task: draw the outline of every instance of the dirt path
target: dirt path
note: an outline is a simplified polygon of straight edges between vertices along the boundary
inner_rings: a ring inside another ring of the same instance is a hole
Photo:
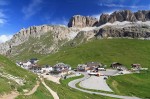
[[[40,82],[38,80],[37,83],[34,87],[30,92],[23,94],[27,96],[28,96],[33,94],[35,91],[36,93],[36,91],[39,86]]]
[[[56,92],[55,92],[49,87],[48,87],[42,78],[40,78],[42,83],[48,90],[50,92],[54,99],[59,99],[59,97]]]
[[[5,94],[1,96],[0,95],[0,99],[14,99],[21,94],[17,93],[19,92],[12,92],[9,94]],[[35,92],[36,92],[37,88],[38,88],[40,83],[39,82],[38,80],[37,83],[33,89],[29,92],[24,94],[24,95],[28,95],[26,96],[31,95]]]
[[[2,96],[0,96],[0,99],[14,99],[20,94],[17,92],[11,92],[11,94],[6,94]]]
[[[51,75],[41,74],[41,76],[42,76],[48,80],[52,81],[58,84],[60,84],[59,79],[60,81],[60,77],[55,77]]]

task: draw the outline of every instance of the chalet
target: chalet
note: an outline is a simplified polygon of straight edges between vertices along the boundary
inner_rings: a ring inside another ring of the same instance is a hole
[[[29,68],[29,70],[35,73],[41,73],[41,67],[39,66],[31,66],[33,67]]]
[[[50,73],[48,72],[53,71],[53,67],[52,67],[48,65],[47,65],[42,68],[41,69],[41,73]]]
[[[122,70],[120,71],[125,70],[126,70],[126,66],[125,68],[124,65],[120,63],[116,62],[113,62],[110,67],[114,68],[115,69]]]
[[[87,65],[83,64],[78,64],[77,69],[77,71],[86,71],[87,69]]]
[[[59,73],[63,74],[68,73],[69,70],[70,72],[71,68],[68,64],[61,63],[59,63],[53,66],[53,70],[50,72],[54,74],[59,74]]]
[[[33,58],[29,60],[32,64],[36,64],[38,61],[38,59],[37,58]]]
[[[97,62],[89,62],[85,64],[88,66],[86,67],[102,67],[103,65],[101,63]]]
[[[98,72],[99,69],[97,69],[103,67],[103,65],[101,63],[97,62],[89,62],[85,64],[88,66],[86,67],[86,71],[89,70],[96,72]]]
[[[78,64],[77,70],[80,71],[90,71],[88,70],[94,71],[98,71],[98,67],[99,68],[104,66],[100,63],[98,62],[89,62],[85,64]]]
[[[140,64],[131,64],[132,69],[140,70],[142,68]]]

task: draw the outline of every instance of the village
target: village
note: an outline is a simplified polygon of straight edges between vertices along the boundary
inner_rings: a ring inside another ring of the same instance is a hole
[[[139,73],[140,71],[141,70],[146,70],[149,68],[141,68],[143,67],[139,64],[131,64],[131,68],[130,70],[127,68],[122,64],[118,62],[113,62],[108,68],[108,66],[98,62],[88,62],[84,64],[78,64],[76,68],[74,69],[73,70],[69,64],[62,63],[58,63],[53,66],[48,65],[42,66],[40,66],[37,64],[38,60],[37,58],[33,58],[25,62],[17,62],[16,64],[22,68],[23,68],[39,75],[47,79],[57,83],[60,84],[59,80],[62,79],[66,79],[70,77],[76,76],[80,76],[81,74],[89,76],[90,78],[81,82],[80,85],[81,86],[85,88],[100,90],[107,91],[112,91],[107,84],[105,80],[109,77],[112,76],[122,75],[124,74]],[[93,85],[89,85],[92,81]],[[97,82],[94,81],[96,80]]]
[[[141,71],[139,70],[146,70],[149,68],[142,68],[141,64],[131,64],[131,68],[130,70],[125,66],[122,64],[118,62],[113,62],[112,65],[111,63],[109,68],[108,66],[98,62],[88,62],[84,64],[78,64],[76,68],[74,69],[73,70],[69,64],[62,63],[58,63],[53,66],[49,65],[40,66],[36,63],[39,61],[37,58],[33,58],[25,62],[16,62],[16,65],[21,67],[22,68],[30,71],[34,73],[50,75],[50,74],[52,75],[56,75],[62,77],[62,76],[66,76],[71,75],[76,72],[88,72],[86,73],[90,75],[101,76],[110,76],[109,73],[109,71],[116,71],[120,73],[121,74],[125,74],[132,73],[136,72],[137,73]]]
[[[85,72],[89,75],[100,76],[113,76],[114,74],[116,75],[120,74],[124,74],[135,73],[133,72],[139,73],[141,69],[142,70],[146,70],[149,68],[141,68],[143,67],[139,64],[131,64],[131,68],[130,70],[128,69],[122,64],[118,62],[112,62],[114,63],[110,64],[110,67],[107,67],[107,65],[103,65],[102,63],[96,62],[88,62],[84,64],[78,64],[76,68],[74,69],[73,70],[69,64],[62,63],[58,63],[53,66],[48,65],[40,66],[37,64],[38,60],[37,58],[33,58],[25,62],[17,62],[16,65],[21,67],[34,73],[46,75],[51,75],[56,76],[62,78],[62,77],[65,78],[68,76],[72,75],[79,72]]]

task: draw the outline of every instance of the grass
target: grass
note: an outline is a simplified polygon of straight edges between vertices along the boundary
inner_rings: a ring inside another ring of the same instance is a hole
[[[79,91],[75,89],[70,88],[68,85],[69,82],[75,79],[77,79],[81,77],[84,77],[82,76],[78,76],[80,77],[76,77],[65,79],[67,80],[63,80],[59,81],[61,82],[61,84],[57,84],[53,82],[46,80],[45,81],[47,85],[59,95],[60,99],[114,99],[114,98],[102,96],[94,94],[90,94]]]
[[[78,64],[84,63],[92,61],[100,62],[107,65],[108,68],[112,62],[119,62],[123,64],[128,68],[130,68],[130,65],[134,63],[138,63],[142,65],[142,67],[149,68],[150,68],[150,42],[149,40],[128,39],[103,39],[101,40],[94,40],[83,44],[78,46],[72,47],[67,46],[65,47],[57,53],[53,54],[47,56],[42,58],[39,62],[39,64],[48,64],[53,65],[59,62],[63,62],[70,65],[75,68]],[[150,91],[150,86],[149,88],[150,82],[150,73],[146,71],[146,73],[137,74],[120,76],[113,77],[109,78],[107,82],[108,82],[109,86],[113,89],[115,93],[123,95],[134,95],[140,97],[150,97],[149,93]]]
[[[36,78],[37,76],[32,73],[17,66],[16,65],[16,64],[12,62],[12,61],[5,57],[0,55],[0,72],[3,73],[7,73],[17,77],[19,77],[26,80],[26,82],[24,84],[26,85],[20,86],[15,82],[5,78],[0,77],[0,82],[1,80],[0,85],[1,85],[0,90],[0,94],[4,93],[5,91],[6,93],[11,91],[12,90],[16,89],[20,92],[22,92],[23,89],[29,89],[29,90],[33,88],[35,83],[36,83]]]
[[[47,51],[43,50],[50,47],[53,43],[53,37],[51,32],[48,32],[40,36],[40,38],[29,37],[28,41],[25,42],[17,46],[13,47],[11,52],[11,56],[8,56],[15,61],[17,60],[18,61],[22,61],[27,60],[31,58],[42,58],[40,57],[44,56],[44,51],[45,52]],[[44,49],[41,49],[44,45],[45,46],[44,48]],[[42,52],[43,54],[41,54]]]
[[[57,63],[58,62],[63,62],[67,64],[69,64],[73,67],[75,67],[79,64],[88,62],[93,61],[95,61],[100,62],[105,64],[109,67],[112,62],[117,62],[115,61],[122,63],[128,67],[133,63],[138,63],[142,64],[143,67],[149,67],[150,62],[150,50],[147,49],[150,49],[150,44],[149,46],[150,41],[146,40],[127,39],[103,39],[101,40],[96,40],[74,47],[66,47],[62,50],[61,50],[57,53],[48,55],[48,56],[41,58],[41,60],[39,62],[40,65],[47,64],[53,65]]]
[[[15,86],[19,86],[13,81],[11,81],[5,78],[0,77],[0,87],[1,85],[0,90],[0,94],[4,94],[5,92],[9,92],[15,89]]]
[[[146,71],[144,72],[143,72],[139,74],[125,75],[110,77],[109,78],[107,81],[107,82],[113,91],[117,94],[123,95],[136,96],[143,98],[149,99],[150,97],[150,93],[149,95],[150,89],[150,71]]]
[[[53,98],[49,91],[41,84],[40,85],[35,93],[29,96],[27,96],[21,95],[16,98],[17,99],[53,99]]]

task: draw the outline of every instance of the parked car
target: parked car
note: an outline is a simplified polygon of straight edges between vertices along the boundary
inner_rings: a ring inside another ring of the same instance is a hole
[[[106,71],[106,69],[104,68],[98,68],[99,71]]]

